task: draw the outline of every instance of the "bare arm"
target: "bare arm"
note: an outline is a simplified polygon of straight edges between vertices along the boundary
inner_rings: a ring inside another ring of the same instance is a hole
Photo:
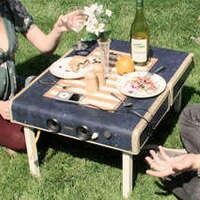
[[[46,34],[36,25],[34,24],[32,24],[28,31],[25,35],[28,40],[37,48],[42,52],[45,53],[49,53],[53,52],[56,48],[58,44],[63,32],[75,30],[79,27],[83,25],[85,18],[85,17],[82,12],[83,11],[78,10],[76,11],[75,11],[65,15],[61,15],[58,19],[50,33]]]
[[[5,119],[10,120],[10,101],[0,101],[0,115]]]
[[[37,25],[34,24],[33,23],[29,29],[29,30],[26,34],[26,38],[40,51],[43,53],[49,53],[53,52],[56,48],[58,44],[60,38],[62,34],[61,32],[57,32],[54,28],[49,34],[46,35]]]

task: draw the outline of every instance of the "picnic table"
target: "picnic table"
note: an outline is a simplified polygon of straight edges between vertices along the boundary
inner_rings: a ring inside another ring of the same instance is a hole
[[[193,54],[169,49],[151,47],[152,57],[158,59],[149,70],[153,73],[160,65],[166,68],[158,74],[166,80],[166,88],[162,93],[154,97],[142,99],[129,97],[125,98],[125,102],[132,103],[133,107],[127,108],[120,104],[114,112],[104,110],[72,103],[60,101],[56,99],[45,96],[46,93],[52,88],[52,84],[41,84],[41,81],[51,80],[56,82],[61,80],[51,74],[48,68],[41,74],[27,87],[17,94],[12,103],[12,122],[20,124],[24,126],[25,135],[29,164],[31,173],[35,176],[40,176],[36,144],[35,139],[35,129],[49,132],[78,140],[83,140],[86,142],[101,146],[105,148],[110,148],[122,152],[122,177],[123,197],[127,198],[132,191],[133,161],[133,156],[137,156],[152,135],[153,132],[176,101],[176,107],[179,111],[181,103],[181,92],[184,84],[192,68]],[[130,44],[126,41],[112,40],[111,45],[111,50],[118,52],[126,53],[130,53]],[[73,50],[66,53],[63,57],[76,55],[81,52]],[[87,48],[88,53],[93,51],[98,44],[94,43]]]

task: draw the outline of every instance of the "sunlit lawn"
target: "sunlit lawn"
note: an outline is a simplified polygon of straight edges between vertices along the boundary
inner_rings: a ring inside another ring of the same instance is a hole
[[[86,145],[73,141],[67,139],[65,144],[58,138],[43,135],[40,141],[39,152],[41,175],[40,179],[32,178],[29,172],[26,154],[19,154],[14,158],[10,157],[0,148],[0,199],[11,200],[113,200],[117,200],[121,199],[121,153],[90,145]],[[191,40],[191,36],[196,36],[200,35],[200,24],[197,19],[199,15],[200,5],[199,0],[170,0],[166,1],[154,0],[145,0],[145,13],[151,34],[151,45],[194,53],[195,57],[195,66],[186,83],[183,93],[183,105],[196,102],[200,102],[199,94],[200,60],[200,46],[196,44]],[[33,47],[21,36],[19,36],[19,49],[16,57],[17,67],[17,71],[21,74],[37,74],[57,58],[66,52],[82,36],[69,33],[64,35],[58,47],[54,57],[44,56],[40,56],[39,52]],[[44,31],[48,32],[59,15],[75,8],[80,8],[96,1],[93,0],[34,0],[22,0],[33,16],[36,24],[41,27]],[[121,40],[129,40],[129,34],[130,26],[133,20],[135,11],[135,5],[133,0],[109,0],[111,1],[102,0],[97,2],[104,4],[113,11],[112,28],[112,37]],[[143,199],[170,200],[177,199],[172,195],[166,195],[160,194],[164,191],[156,184],[157,179],[150,177],[145,174],[146,164],[143,162],[143,158],[136,158],[137,163],[137,178],[135,187],[130,199],[145,200]],[[179,136],[178,115],[171,112],[159,127],[154,136],[154,142],[163,144],[169,147],[181,147]]]

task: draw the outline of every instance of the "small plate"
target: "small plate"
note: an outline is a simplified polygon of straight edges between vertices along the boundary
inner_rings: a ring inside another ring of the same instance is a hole
[[[124,94],[131,97],[140,98],[144,98],[153,97],[158,95],[164,91],[166,87],[166,81],[160,76],[159,75],[147,72],[133,72],[123,76],[118,80],[117,85],[118,89]]]
[[[49,70],[55,76],[59,78],[66,79],[76,79],[84,77],[85,73],[91,70],[91,67],[89,66],[87,66],[83,68],[81,68],[77,71],[76,72],[72,71],[69,65],[69,62],[74,58],[72,57],[67,57],[59,60],[52,64],[52,65]]]

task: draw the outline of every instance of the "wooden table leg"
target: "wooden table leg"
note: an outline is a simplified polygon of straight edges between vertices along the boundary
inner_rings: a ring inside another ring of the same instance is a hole
[[[35,139],[35,135],[34,131],[30,128],[26,127],[24,127],[24,132],[26,144],[28,160],[30,169],[30,171],[33,176],[40,177],[40,172],[38,159],[36,143]]]
[[[132,188],[133,182],[132,183],[133,177],[133,156],[130,154],[124,153],[123,151],[122,156],[122,178],[123,176],[122,184],[122,188],[123,198],[127,199],[131,193],[132,192]]]
[[[178,113],[181,111],[182,103],[182,88],[181,88],[177,97],[174,103],[174,110],[177,114]]]

